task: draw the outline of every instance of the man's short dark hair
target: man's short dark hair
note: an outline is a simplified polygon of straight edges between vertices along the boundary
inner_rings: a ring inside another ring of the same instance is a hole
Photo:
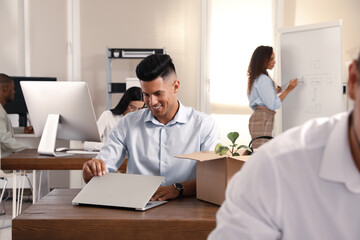
[[[169,55],[165,54],[154,54],[150,55],[144,59],[137,65],[136,72],[138,78],[143,81],[151,81],[155,79],[160,76],[164,79],[172,73],[176,73],[174,64],[173,64],[172,60]]]
[[[14,80],[11,78],[7,75],[3,73],[0,73],[0,84],[8,84],[12,82]]]

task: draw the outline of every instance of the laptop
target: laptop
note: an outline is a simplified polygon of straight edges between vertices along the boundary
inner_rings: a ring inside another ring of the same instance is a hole
[[[149,201],[162,182],[164,181],[165,177],[161,176],[154,176],[131,174],[108,173],[100,177],[97,176],[92,178],[83,188],[73,200],[72,205],[92,205],[118,207],[132,209],[142,211],[158,206],[167,202],[168,201]]]

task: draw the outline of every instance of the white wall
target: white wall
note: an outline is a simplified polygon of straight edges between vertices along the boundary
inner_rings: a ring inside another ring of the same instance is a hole
[[[0,28],[1,32],[0,45],[0,72],[4,72],[10,75],[19,75],[23,73],[23,64],[20,63],[22,46],[22,41],[19,40],[19,24],[20,26],[19,19],[18,9],[19,11],[18,1],[8,0],[2,0],[0,3]]]
[[[66,80],[67,66],[66,57],[67,53],[66,32],[66,1],[46,0],[18,1],[10,0],[0,0],[0,27],[2,34],[0,41],[0,71],[10,75],[18,75],[47,76],[56,77],[60,80]]]
[[[29,47],[28,51],[29,55],[29,72],[31,76],[42,76],[57,77],[57,81],[67,81],[67,24],[66,1],[48,0],[30,0],[28,4],[29,15],[28,20],[28,27],[29,33],[28,37],[29,41]]]
[[[347,70],[345,67],[345,63],[352,60],[357,57],[360,49],[360,0],[315,0],[285,0],[285,26],[293,26],[318,23],[324,22],[335,21],[339,19],[343,20],[342,24],[343,28],[343,54],[342,58],[343,64],[343,81],[346,81],[346,74]]]

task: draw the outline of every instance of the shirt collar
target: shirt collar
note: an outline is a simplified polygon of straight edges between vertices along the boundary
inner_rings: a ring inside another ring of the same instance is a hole
[[[334,127],[329,136],[329,138],[326,144],[324,153],[322,161],[320,168],[320,177],[326,180],[344,183],[348,189],[352,192],[356,193],[360,193],[360,175],[352,157],[348,135],[348,126],[350,113],[342,115],[341,119],[336,123]]]
[[[175,116],[174,117],[167,125],[172,125],[178,123],[186,123],[187,121],[187,113],[186,109],[178,99],[179,107],[179,108]],[[153,124],[160,125],[165,125],[161,123],[154,117],[154,116],[148,108],[147,110],[147,114],[145,118],[144,122],[152,122]]]

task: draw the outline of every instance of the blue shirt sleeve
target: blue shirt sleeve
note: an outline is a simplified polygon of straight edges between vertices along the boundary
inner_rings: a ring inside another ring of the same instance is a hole
[[[258,105],[267,107],[270,110],[275,110],[280,108],[281,106],[281,100],[277,95],[273,82],[269,77],[264,74],[261,74],[254,82],[249,97],[249,105],[253,110]]]
[[[105,161],[107,169],[107,172],[112,172],[117,171],[123,162],[127,154],[127,151],[125,146],[124,145],[124,134],[121,129],[124,129],[124,120],[123,118],[118,121],[119,122],[115,131],[110,132],[109,136],[103,147],[101,148],[100,152],[96,157],[97,159],[101,159]]]
[[[217,144],[221,142],[220,136],[220,132],[217,125],[215,121],[212,117],[209,116],[203,120],[202,126],[203,130],[202,133],[202,137],[203,140],[200,147],[201,152],[202,151],[214,151],[216,144]]]

